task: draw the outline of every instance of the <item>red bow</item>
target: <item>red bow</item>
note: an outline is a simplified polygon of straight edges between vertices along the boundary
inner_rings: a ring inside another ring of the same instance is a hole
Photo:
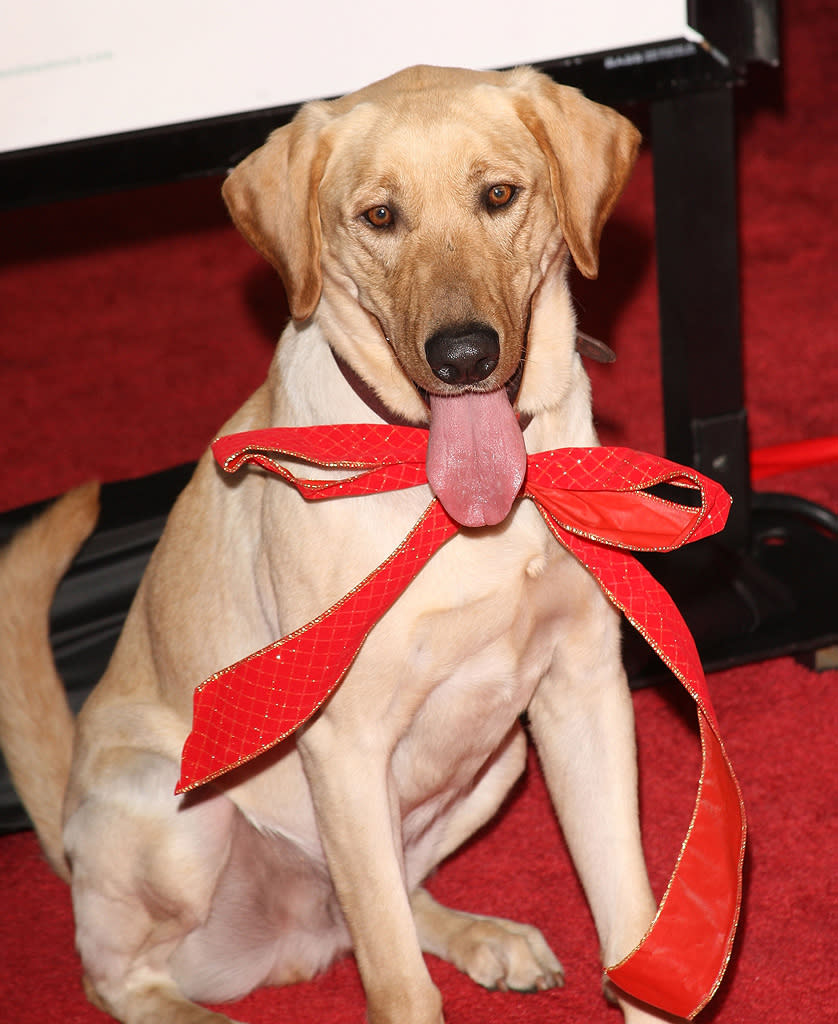
[[[716,991],[728,960],[739,915],[746,820],[738,785],[725,753],[693,638],[668,594],[627,550],[666,551],[716,532],[723,527],[731,500],[719,485],[694,471],[647,454],[620,448],[562,448],[529,456],[523,495],[533,500],[554,537],[593,574],[608,597],[642,634],[691,695],[697,706],[703,757],[699,791],[690,828],[654,922],[638,947],[606,973],[624,992],[677,1016],[693,1018]],[[314,714],[343,679],[369,631],[439,547],[459,529],[435,498],[399,547],[362,582],[312,622],[207,679],[195,690],[193,728],[184,746],[178,793],[192,789],[246,762],[283,740]],[[309,499],[359,495],[426,484],[425,463],[429,432],[416,428],[355,424],[306,428],[276,428],[222,437],[212,447],[221,468],[232,473],[249,461],[283,477]],[[345,480],[297,478],[277,461],[280,457],[299,459],[326,468],[358,470]],[[686,489],[700,500],[697,506],[669,501],[648,491],[660,483]]]

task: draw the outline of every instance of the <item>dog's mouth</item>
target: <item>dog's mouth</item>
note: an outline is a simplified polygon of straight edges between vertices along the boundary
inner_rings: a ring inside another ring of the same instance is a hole
[[[526,475],[527,457],[523,434],[530,417],[519,417],[514,409],[522,382],[526,360],[529,323],[526,324],[522,351],[517,367],[502,386],[488,389],[480,382],[465,385],[459,390],[449,389],[448,393],[431,393],[405,372],[430,413],[427,473],[430,487],[451,517],[466,528],[496,525],[506,520],[521,490]],[[410,425],[408,421],[393,414],[375,392],[336,352],[335,358],[347,381],[363,401],[385,422]],[[580,332],[575,343],[579,352],[600,362],[612,362],[616,356],[606,345]],[[395,348],[380,322],[382,336],[395,354]]]
[[[426,461],[428,481],[433,492],[450,516],[463,527],[495,526],[506,519],[523,485],[526,473],[527,456],[523,435],[527,422],[520,422],[514,408],[522,382],[526,358],[526,329],[523,348],[517,367],[503,385],[487,388],[485,378],[437,392],[428,391],[405,370],[406,375],[429,410],[429,441]],[[335,357],[346,379],[365,403],[388,423],[405,423],[383,405],[372,389],[336,353]],[[398,359],[398,353],[380,321],[381,334]]]
[[[521,425],[514,408],[523,373],[524,359],[523,353],[518,367],[503,387],[485,391],[472,388],[445,395],[421,392],[430,409],[429,440],[427,458],[427,475],[432,490],[450,516],[463,526],[474,527],[497,525],[506,519],[523,484],[526,472],[527,457]]]

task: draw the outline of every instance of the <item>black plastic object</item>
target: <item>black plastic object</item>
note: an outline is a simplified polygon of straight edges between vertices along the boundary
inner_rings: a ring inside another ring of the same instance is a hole
[[[838,603],[835,596],[838,577],[838,515],[825,508],[791,495],[754,492],[750,497],[749,541],[741,548],[732,547],[714,537],[666,554],[643,556],[642,561],[674,599],[694,636],[705,670],[714,671],[793,654],[812,667],[830,667],[828,652],[838,644]],[[634,630],[627,627],[625,641],[625,661],[634,686],[656,683],[668,678],[668,671]]]
[[[102,489],[102,510],[98,526],[79,554],[57,592],[50,619],[51,639],[58,667],[66,686],[71,707],[77,710],[106,667],[138,584],[173,503],[192,473],[193,466],[181,466],[145,478],[106,485]],[[12,788],[5,766],[0,758],[0,833],[28,827],[28,820]],[[48,503],[42,502],[0,515],[0,544],[4,544],[14,533],[38,514]]]

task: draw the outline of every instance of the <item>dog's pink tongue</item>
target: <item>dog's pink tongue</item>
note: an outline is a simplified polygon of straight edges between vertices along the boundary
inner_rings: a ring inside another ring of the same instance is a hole
[[[430,396],[431,417],[427,464],[427,475],[432,490],[450,516],[462,525],[472,527],[497,524],[505,519],[524,481],[527,457],[522,432],[505,390],[501,389],[489,393],[468,392],[455,396]]]

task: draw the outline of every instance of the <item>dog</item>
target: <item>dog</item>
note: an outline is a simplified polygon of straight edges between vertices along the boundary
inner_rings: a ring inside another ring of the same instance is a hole
[[[371,1024],[441,1024],[443,1001],[424,964],[423,950],[449,960],[483,986],[519,991],[562,985],[563,969],[537,928],[441,907],[421,885],[430,872],[495,814],[524,768],[528,727],[597,927],[604,963],[616,963],[641,940],[656,912],[640,846],[632,705],[620,656],[619,617],[586,570],[554,542],[534,505],[517,497],[526,451],[596,444],[589,384],[579,353],[567,279],[571,260],[587,278],[597,276],[600,233],[633,167],[640,136],[626,118],[529,68],[489,73],[416,66],[338,100],[309,103],[228,175],[222,191],[235,225],[283,279],[291,313],[265,382],[222,429],[226,433],[278,425],[387,422],[429,427],[428,485],[344,501],[305,502],[292,488],[256,470],[227,478],[206,454],[175,506],[144,575],[109,666],[75,722],[68,711],[43,625],[54,589],[96,519],[97,490],[88,484],[64,497],[12,543],[0,564],[2,737],[9,766],[50,862],[72,887],[78,946],[90,999],[125,1024],[229,1024],[228,1018],[199,1006],[237,999],[257,987],[308,979],[350,950],[357,960]],[[273,750],[193,794],[173,795],[197,683],[316,617],[395,550],[430,500],[429,487],[463,528],[439,551],[370,633],[342,684],[313,718]],[[629,1024],[665,1018],[613,991]]]

